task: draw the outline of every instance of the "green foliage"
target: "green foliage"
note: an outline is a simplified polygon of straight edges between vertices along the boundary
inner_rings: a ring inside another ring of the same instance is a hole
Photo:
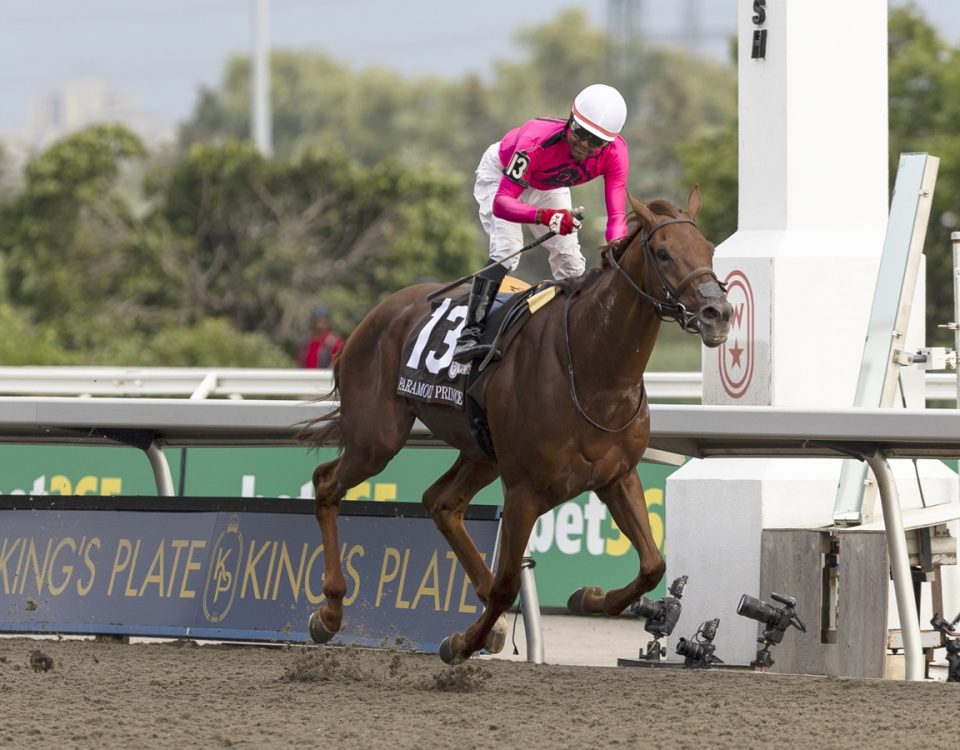
[[[890,165],[892,186],[901,152],[925,152],[941,158],[924,248],[927,261],[927,345],[953,346],[953,333],[936,327],[954,320],[953,267],[950,232],[960,229],[960,135],[956,127],[960,119],[960,101],[957,96],[960,85],[960,47],[950,48],[923,18],[914,6],[891,10],[889,24],[890,54]]]
[[[699,371],[701,367],[701,358],[704,348],[699,338],[680,329],[676,323],[662,323],[657,340],[648,368],[652,372],[676,372]]]
[[[58,333],[55,327],[48,325],[38,325],[31,322],[28,314],[5,303],[0,303],[0,330],[4,331],[0,339],[0,364],[7,366],[47,364],[48,365],[66,365],[81,364],[77,357],[63,350],[58,340]]]
[[[276,51],[271,54],[271,71],[274,148],[279,157],[292,158],[314,149],[329,150],[333,144],[353,160],[372,166],[388,159],[398,159],[410,167],[433,161],[453,168],[458,173],[474,167],[482,150],[495,136],[479,135],[472,117],[484,118],[486,107],[478,81],[451,83],[430,79],[407,80],[393,72],[376,68],[356,73],[323,54]],[[181,140],[186,147],[194,143],[248,138],[250,111],[250,60],[246,57],[231,58],[220,89],[203,91],[193,119],[182,127]]]
[[[122,178],[146,154],[138,138],[120,126],[100,124],[59,141],[26,165],[23,190],[0,210],[0,256],[5,277],[6,299],[29,312],[34,322],[56,326],[59,343],[66,349],[79,350],[131,329],[136,318],[150,319],[157,305],[165,303],[164,289],[157,273],[159,261],[144,242],[142,228],[133,197],[119,187]]]
[[[736,122],[730,120],[724,127],[714,132],[679,144],[678,153],[683,165],[684,178],[687,183],[699,183],[703,197],[703,204],[697,220],[704,235],[717,245],[731,236],[737,229],[738,171],[738,156]]]
[[[151,337],[140,334],[120,339],[94,353],[97,363],[120,366],[154,367],[175,365],[187,367],[215,365],[219,367],[287,367],[293,364],[292,358],[262,333],[243,333],[232,326],[228,320],[210,317],[191,325],[172,326]]]
[[[391,160],[369,169],[339,152],[309,151],[296,161],[264,160],[248,145],[230,141],[222,145],[195,145],[157,190],[156,222],[167,230],[158,234],[168,237],[163,253],[181,295],[181,307],[189,321],[212,315],[226,317],[237,330],[261,332],[292,352],[305,331],[310,309],[321,299],[335,308],[335,324],[349,331],[382,296],[428,276],[459,276],[480,259],[476,230],[462,220],[470,209],[457,181],[425,168],[415,172]]]
[[[320,300],[335,306],[335,325],[348,332],[382,296],[425,277],[454,278],[476,266],[484,257],[477,228],[462,218],[473,210],[459,180],[427,167],[414,171],[391,159],[367,168],[338,150],[305,152],[298,160],[264,159],[250,145],[227,139],[221,144],[199,144],[173,163],[156,161],[140,179],[144,189],[126,193],[120,186],[144,151],[131,133],[112,126],[87,129],[55,145],[28,164],[23,191],[0,209],[0,270],[6,283],[0,286],[0,300],[8,299],[9,330],[20,354],[6,354],[6,362],[241,366],[288,365],[308,323],[310,309]]]

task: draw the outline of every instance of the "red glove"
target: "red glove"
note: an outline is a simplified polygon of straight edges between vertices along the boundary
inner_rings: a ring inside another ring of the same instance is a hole
[[[581,227],[581,222],[573,214],[569,209],[561,209],[541,208],[537,210],[536,223],[549,227],[555,233],[561,235],[568,235]]]

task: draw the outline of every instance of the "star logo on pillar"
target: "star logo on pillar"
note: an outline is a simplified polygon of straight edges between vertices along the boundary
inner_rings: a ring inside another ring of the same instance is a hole
[[[755,306],[752,287],[745,273],[740,270],[733,270],[726,276],[727,297],[733,308],[733,320],[727,343],[719,347],[718,356],[719,374],[722,387],[730,399],[740,399],[747,393],[753,376],[755,358],[754,347]]]
[[[734,346],[728,350],[731,357],[731,365],[734,367],[741,367],[741,357],[745,349],[739,346],[739,340],[734,340]]]

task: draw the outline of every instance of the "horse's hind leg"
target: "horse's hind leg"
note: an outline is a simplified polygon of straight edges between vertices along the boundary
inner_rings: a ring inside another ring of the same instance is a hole
[[[466,457],[461,453],[454,464],[432,485],[424,493],[422,502],[450,546],[473,585],[479,599],[486,605],[493,578],[493,574],[466,529],[464,522],[464,515],[470,502],[478,491],[492,482],[498,475],[498,467],[487,462],[479,462]],[[495,627],[495,632],[486,644],[488,650],[495,653],[502,650],[506,635],[506,620]]]
[[[327,601],[311,615],[309,628],[312,640],[318,643],[327,643],[341,628],[343,612],[343,599],[347,590],[342,568],[337,523],[341,501],[347,490],[381,471],[402,447],[415,418],[410,414],[408,418],[398,420],[396,431],[384,430],[379,439],[360,440],[344,438],[344,450],[340,457],[317,467],[313,475],[313,483],[316,491],[315,512],[322,536],[324,548],[323,592]],[[390,440],[382,439],[385,433],[391,434]]]
[[[598,587],[587,587],[574,592],[568,602],[568,610],[582,614],[604,613],[613,616],[621,614],[623,610],[657,585],[665,572],[665,563],[653,538],[643,488],[635,468],[610,485],[597,490],[598,497],[607,505],[616,524],[637,550],[640,560],[640,567],[636,578],[625,587],[604,592]]]

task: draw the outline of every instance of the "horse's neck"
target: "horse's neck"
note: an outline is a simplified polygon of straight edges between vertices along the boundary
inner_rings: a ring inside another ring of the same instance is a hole
[[[650,359],[661,323],[652,306],[626,284],[616,271],[612,270],[581,293],[582,300],[571,311],[570,333],[571,347],[575,360],[594,363],[597,377],[610,383],[619,380],[635,383],[640,380]]]

